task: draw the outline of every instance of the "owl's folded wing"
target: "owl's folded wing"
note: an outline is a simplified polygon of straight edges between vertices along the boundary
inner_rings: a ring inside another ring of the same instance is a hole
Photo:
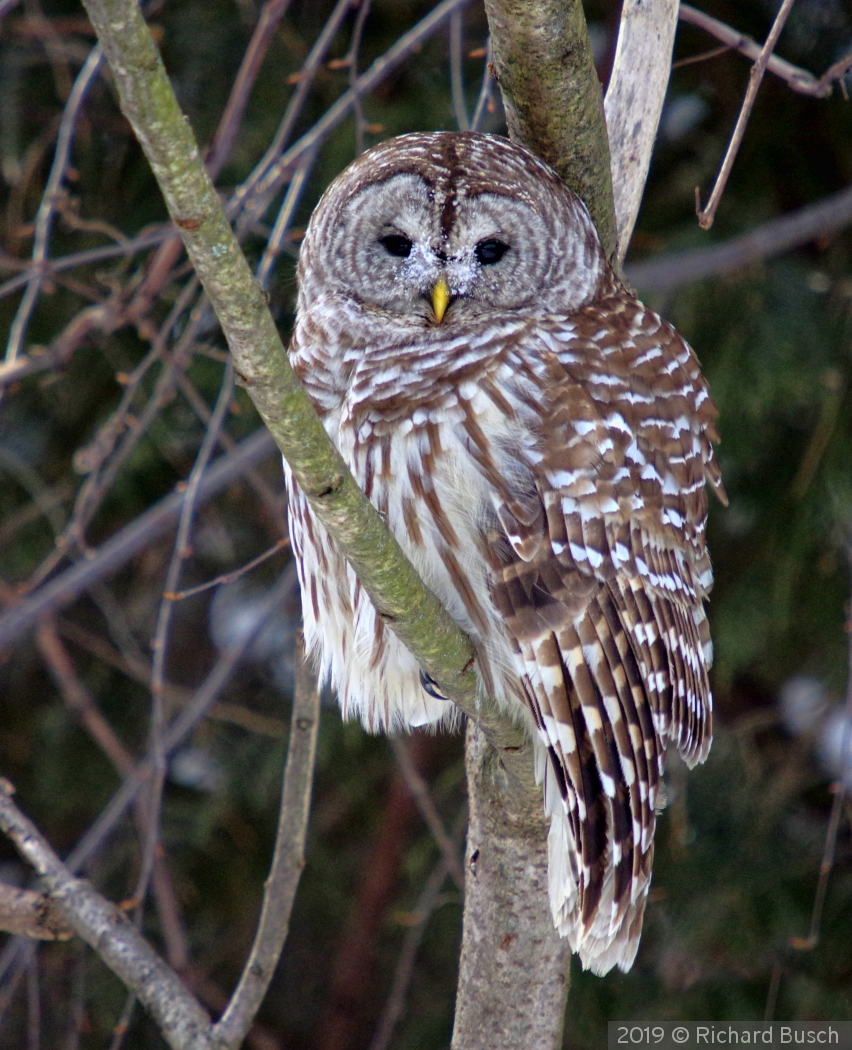
[[[705,758],[711,734],[711,702],[707,671],[712,656],[702,600],[713,580],[704,544],[706,511],[705,478],[721,488],[712,449],[714,410],[690,349],[672,329],[633,301],[622,325],[593,316],[567,330],[543,333],[547,378],[538,447],[527,465],[534,482],[541,514],[517,514],[531,499],[495,497],[498,528],[490,537],[495,597],[523,664],[528,701],[550,757],[577,854],[576,940],[605,944],[636,926],[635,903],[644,900],[650,873],[653,832],[666,740],[672,740],[690,765]]]

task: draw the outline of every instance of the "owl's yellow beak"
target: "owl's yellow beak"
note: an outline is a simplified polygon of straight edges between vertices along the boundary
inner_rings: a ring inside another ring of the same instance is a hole
[[[437,281],[432,290],[431,299],[435,318],[438,323],[441,322],[445,313],[450,300],[450,291],[446,280],[442,277]]]

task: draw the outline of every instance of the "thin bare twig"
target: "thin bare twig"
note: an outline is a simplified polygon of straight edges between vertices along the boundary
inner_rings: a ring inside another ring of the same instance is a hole
[[[296,685],[293,703],[289,744],[281,798],[279,821],[273,860],[265,886],[262,911],[253,947],[227,1009],[212,1031],[224,1047],[237,1049],[249,1029],[268,988],[287,935],[294,898],[304,863],[305,847],[318,733],[320,702],[317,682],[305,656],[303,639],[299,634],[296,644]]]
[[[703,62],[719,56],[732,50],[728,45],[722,45],[708,51],[672,62],[672,70]]]
[[[476,106],[470,124],[470,129],[474,131],[480,131],[486,111],[491,111],[489,107],[493,105],[492,98],[493,88],[495,83],[492,71],[493,56],[490,35],[487,40],[485,50],[482,82]]]
[[[38,967],[39,957],[38,953],[33,953],[29,961],[27,972],[27,1050],[40,1050],[41,1038],[41,1005],[39,987]]]
[[[134,992],[130,992],[127,996],[119,1018],[114,1027],[111,1041],[108,1050],[119,1050],[128,1032],[137,1001],[137,997]]]
[[[99,43],[92,50],[86,62],[77,77],[65,108],[59,130],[53,164],[38,211],[32,261],[35,272],[30,279],[10,330],[6,353],[6,363],[14,362],[24,338],[29,320],[35,305],[43,280],[41,268],[46,258],[51,227],[56,208],[57,199],[62,183],[66,176],[74,134],[80,111],[89,89],[99,71],[103,58],[102,48]]]
[[[449,873],[446,854],[442,856],[430,874],[425,884],[412,914],[414,920],[407,930],[398,958],[390,991],[369,1050],[388,1050],[397,1024],[404,1010],[406,997],[413,975],[417,953],[422,942],[428,922],[439,903],[441,890]],[[462,838],[467,816],[465,807],[458,821],[453,836],[457,843]],[[457,853],[458,845],[453,844],[453,851]]]
[[[57,504],[51,500],[48,488],[36,470],[11,448],[0,446],[0,471],[10,473],[28,493],[40,514],[46,518],[56,536],[62,532],[64,515]]]
[[[308,96],[315,76],[323,61],[350,7],[351,0],[338,0],[297,76],[295,90],[273,139],[266,152],[249,177],[237,190],[229,203],[228,214],[232,217],[242,210],[246,202],[259,198],[268,200],[274,189],[267,194],[263,187],[263,175],[276,164],[291,135]],[[266,209],[257,206],[252,209],[253,216]],[[276,188],[281,182],[275,182]]]
[[[8,543],[18,531],[48,512],[53,513],[55,508],[60,508],[73,494],[73,487],[68,482],[62,482],[41,493],[38,501],[31,502],[20,507],[7,516],[0,524],[0,546]]]
[[[59,637],[53,617],[45,617],[39,624],[37,639],[43,658],[65,701],[74,712],[121,776],[127,776],[133,772],[133,757],[120,741],[98,708],[94,699],[80,680],[69,656]],[[173,885],[164,854],[157,854],[154,861],[154,895],[170,965],[179,970],[185,965],[188,954],[186,938],[180,919]],[[138,799],[134,805],[134,818],[141,838],[145,842],[148,815]]]
[[[216,178],[230,154],[240,126],[251,91],[279,24],[289,6],[290,0],[267,0],[261,12],[251,39],[245,53],[206,160],[211,178]]]
[[[206,591],[217,586],[234,582],[285,548],[289,546],[289,539],[285,537],[279,540],[272,546],[265,551],[236,570],[220,575],[215,578],[204,583],[188,589],[175,592],[167,592],[163,595],[171,601],[180,601]]]
[[[73,955],[70,961],[71,965],[69,996],[70,1002],[65,1029],[66,1038],[61,1045],[61,1050],[79,1050],[81,1034],[88,1019],[86,1015],[86,1001],[85,997],[86,967],[84,957],[85,948],[79,941],[74,947]]]
[[[153,657],[151,684],[150,755],[154,769],[147,795],[146,833],[139,875],[134,897],[141,910],[154,864],[159,838],[159,822],[166,771],[166,758],[164,742],[168,714],[164,692],[168,636],[174,604],[169,595],[176,591],[184,561],[190,552],[189,543],[200,485],[218,438],[233,391],[234,371],[233,364],[229,359],[222,382],[215,410],[188,480],[172,555],[166,577],[165,593],[161,601],[152,647]]]
[[[701,208],[698,190],[696,188],[696,210],[700,226],[705,230],[711,227],[735,159],[741,143],[769,60],[795,0],[782,0],[781,6],[771,28],[770,32],[750,73],[749,85],[721,168],[707,205],[704,209]]]
[[[33,33],[33,37],[41,44],[52,70],[56,94],[61,101],[66,102],[72,89],[72,79],[68,61],[69,50],[52,20],[45,17],[40,0],[25,0],[25,16],[24,23]]]
[[[852,50],[849,53],[830,66],[820,78],[817,85],[818,89],[821,91],[828,89],[830,91],[834,82],[839,82],[843,91],[843,80],[846,75],[852,68]]]
[[[121,742],[98,708],[92,696],[79,680],[68,654],[59,637],[52,617],[46,616],[40,621],[37,632],[37,642],[45,663],[68,706],[75,714],[118,772],[124,777],[133,769],[133,757]]]
[[[355,146],[356,154],[359,155],[364,152],[365,146],[364,136],[366,128],[361,98],[358,92],[358,57],[365,23],[370,10],[371,0],[358,0],[358,13],[353,30],[349,49],[343,61],[348,68],[350,89],[355,92],[355,101],[354,108],[356,141]]]
[[[837,837],[843,810],[845,778],[841,778],[833,787],[834,795],[822,858],[820,864],[819,875],[808,935],[804,938],[792,937],[790,943],[793,948],[802,951],[812,951],[819,942],[820,930],[830,874],[833,868],[836,850]],[[849,742],[852,733],[847,721],[844,737],[843,753],[848,757],[850,753]]]
[[[708,53],[704,58],[731,49],[736,50],[753,61],[758,61],[762,50],[760,45],[750,37],[688,4],[681,3],[679,7],[679,19],[706,31],[724,44],[724,48]],[[852,60],[852,55],[834,65],[819,80],[808,71],[792,64],[772,53],[766,64],[766,70],[784,80],[790,88],[800,93],[819,98],[825,98],[831,94],[832,82],[842,76],[845,69],[840,72],[834,71],[842,68],[841,62]],[[686,64],[689,60],[682,60],[678,65]]]
[[[832,785],[834,797],[828,824],[812,911],[809,931],[807,937],[791,937],[788,946],[797,951],[810,952],[819,944],[820,931],[829,879],[835,858],[837,837],[842,813],[846,800],[847,779],[852,768],[852,627],[847,623],[847,631],[849,635],[848,652],[848,676],[846,702],[846,719],[841,747],[842,762],[839,781]],[[774,963],[771,973],[763,1021],[768,1024],[774,1019],[784,968],[783,961],[779,958]],[[852,569],[852,545],[847,552],[849,564]]]
[[[317,154],[316,149],[306,154],[302,159],[292,177],[271,233],[256,272],[258,280],[263,288],[267,288],[273,269],[289,231],[294,214]]]
[[[280,486],[276,487],[268,482],[253,468],[247,468],[243,478],[252,488],[259,500],[275,535],[287,533],[286,496]],[[177,386],[205,428],[210,425],[211,410],[186,372],[178,372],[177,377]],[[237,441],[232,438],[225,429],[221,429],[218,438],[218,443],[223,453],[228,453],[237,447]],[[194,347],[194,353],[201,355],[205,353],[199,344]],[[227,354],[214,358],[219,361],[227,362]]]
[[[462,61],[463,57],[463,12],[459,9],[452,13],[449,24],[451,91],[455,118],[459,131],[466,131],[470,129],[465,98]]]
[[[768,1025],[774,1018],[783,971],[783,965],[780,961],[776,961],[773,965],[771,973],[764,1013],[764,1023]]]
[[[808,935],[804,938],[797,937],[791,938],[790,945],[800,951],[812,951],[819,942],[820,930],[829,879],[835,860],[837,838],[844,807],[844,802],[852,771],[852,619],[846,625],[848,638],[847,651],[848,672],[844,723],[840,749],[841,761],[839,778],[832,786],[834,797],[825,842]],[[846,553],[849,567],[852,571],[852,544]]]

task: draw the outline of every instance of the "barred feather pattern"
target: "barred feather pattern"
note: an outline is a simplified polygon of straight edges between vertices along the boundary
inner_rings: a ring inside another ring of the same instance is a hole
[[[476,644],[479,687],[530,726],[551,827],[549,842],[550,903],[556,927],[594,972],[630,968],[636,953],[651,874],[654,829],[667,743],[673,743],[690,766],[705,759],[711,741],[710,640],[703,602],[713,580],[705,542],[706,481],[724,498],[713,448],[716,413],[694,354],[674,329],[625,290],[609,268],[584,207],[542,163],[517,146],[491,136],[438,134],[393,139],[358,160],[328,191],[311,222],[300,259],[300,303],[291,357],[335,444],[421,576]],[[423,689],[418,663],[383,623],[286,468],[293,550],[299,564],[306,638],[347,717],[359,717],[372,732],[453,722],[455,707]],[[413,267],[386,289],[374,256],[360,259],[359,241],[387,227],[370,210],[406,233],[423,224],[424,258],[434,253],[438,269],[422,275]],[[466,240],[481,238],[483,197],[509,200],[499,233],[518,257],[501,285],[465,250]],[[439,270],[455,299],[441,324],[430,313],[428,291]],[[538,220],[550,241],[540,252]],[[520,266],[533,271],[525,294]],[[372,269],[375,289],[358,283]]]

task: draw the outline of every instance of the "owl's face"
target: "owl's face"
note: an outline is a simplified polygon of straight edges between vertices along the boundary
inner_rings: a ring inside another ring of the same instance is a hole
[[[386,142],[358,159],[332,184],[315,212],[305,239],[300,265],[301,307],[309,306],[318,293],[342,297],[382,322],[422,329],[440,325],[443,331],[509,311],[537,309],[568,314],[593,297],[606,266],[596,233],[584,207],[552,171],[525,150],[505,140],[476,134],[435,133],[405,136]]]

